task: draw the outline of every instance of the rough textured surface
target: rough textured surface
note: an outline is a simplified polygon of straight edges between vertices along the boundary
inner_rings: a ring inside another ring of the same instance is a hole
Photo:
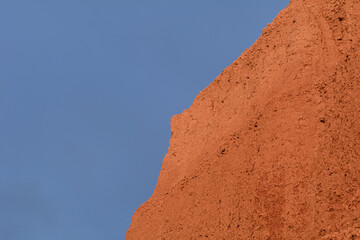
[[[171,120],[171,137],[169,150],[164,160],[157,186],[152,197],[136,211],[126,236],[126,240],[177,239],[360,239],[360,16],[360,0],[294,0],[263,31],[262,35],[251,48],[247,50],[198,95],[190,108]]]

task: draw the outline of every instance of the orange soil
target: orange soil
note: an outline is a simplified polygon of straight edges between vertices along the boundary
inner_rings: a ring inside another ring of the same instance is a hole
[[[247,50],[218,76],[211,84],[198,95],[190,108],[171,120],[171,137],[169,150],[164,159],[157,185],[152,197],[136,211],[126,236],[126,240],[182,239],[360,239],[360,42],[360,0],[294,0],[263,31],[262,35],[251,48]]]

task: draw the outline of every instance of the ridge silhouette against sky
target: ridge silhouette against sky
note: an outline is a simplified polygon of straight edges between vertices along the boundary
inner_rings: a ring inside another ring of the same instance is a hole
[[[155,186],[163,158],[167,150],[170,133],[170,117],[189,107],[197,93],[205,87],[261,35],[261,30],[288,4],[288,0],[274,1],[159,1],[85,1],[81,0],[43,1],[5,0],[0,3],[0,203],[0,239],[15,240],[74,240],[123,239],[130,223],[131,217],[136,208],[150,197]]]

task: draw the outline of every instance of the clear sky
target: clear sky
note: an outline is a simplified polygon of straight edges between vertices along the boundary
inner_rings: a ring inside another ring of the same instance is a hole
[[[288,0],[215,0],[0,0],[0,240],[123,240],[134,210],[150,197],[155,186],[163,158],[167,151],[170,132],[170,117],[189,107],[198,92],[204,88],[260,36],[262,29],[288,4]]]

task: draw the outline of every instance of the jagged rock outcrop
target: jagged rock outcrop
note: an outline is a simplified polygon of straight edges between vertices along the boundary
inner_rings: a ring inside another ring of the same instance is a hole
[[[152,197],[136,211],[126,236],[126,240],[179,239],[360,239],[360,14],[360,0],[292,0],[289,6],[280,12],[273,22],[264,29],[261,37],[198,95],[189,109],[172,118],[170,147],[164,159],[157,185]]]

